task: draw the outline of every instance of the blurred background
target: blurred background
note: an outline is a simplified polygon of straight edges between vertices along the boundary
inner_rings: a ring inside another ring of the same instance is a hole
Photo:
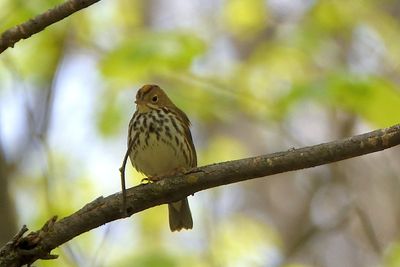
[[[258,155],[325,142],[400,123],[400,1],[394,0],[224,0],[119,0],[100,2],[17,44],[0,55],[0,246],[7,242],[24,223],[34,231],[53,215],[67,216],[101,195],[105,196],[120,190],[119,168],[126,148],[127,125],[134,111],[134,97],[138,88],[147,83],[158,83],[190,118],[200,165]],[[279,267],[322,266],[400,266],[400,148],[393,149],[311,169],[287,173],[199,192],[189,199],[194,219],[194,230],[177,233],[169,232],[166,206],[156,207],[124,220],[116,221],[79,236],[56,250],[60,258],[51,262],[39,261],[34,266],[263,266]],[[0,31],[20,23],[60,3],[54,0],[0,0]],[[143,178],[129,164],[127,185],[134,186]]]

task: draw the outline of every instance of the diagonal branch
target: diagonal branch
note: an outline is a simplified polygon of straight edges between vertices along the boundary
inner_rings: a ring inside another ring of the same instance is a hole
[[[23,23],[13,27],[7,30],[1,34],[0,39],[0,54],[10,47],[14,47],[15,43],[22,39],[26,39],[35,34],[43,30],[50,25],[59,21],[78,11],[91,5],[101,0],[67,0],[67,1]]]
[[[176,201],[194,193],[203,190],[223,185],[295,170],[313,167],[346,159],[383,150],[400,144],[400,124],[388,128],[382,129],[345,139],[302,148],[249,158],[208,165],[203,167],[193,169],[187,173],[175,177],[171,177],[152,184],[140,185],[127,190],[127,212],[129,216],[149,208],[159,205]],[[0,251],[0,266],[20,266],[24,264],[31,263],[38,259],[51,259],[56,256],[50,254],[51,250],[79,235],[109,222],[126,217],[125,213],[121,209],[121,192],[105,197],[100,197],[73,214],[58,221],[53,218],[41,229],[17,240],[13,240],[13,245],[4,246]]]

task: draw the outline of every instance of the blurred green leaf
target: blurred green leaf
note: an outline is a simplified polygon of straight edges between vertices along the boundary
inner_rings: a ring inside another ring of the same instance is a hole
[[[237,217],[231,218],[219,226],[211,243],[211,249],[214,259],[218,266],[265,266],[272,258],[277,256],[272,254],[276,251],[276,247],[280,245],[280,241],[278,235],[271,229],[265,225],[248,218],[236,216]]]
[[[66,25],[59,24],[26,40],[19,42],[15,45],[15,48],[7,50],[5,65],[20,78],[29,83],[40,88],[44,86],[48,86],[54,76],[63,53],[63,46],[66,36]],[[12,65],[8,63],[12,61]]]
[[[152,250],[152,251],[132,258],[127,261],[127,259],[123,259],[121,263],[116,265],[116,266],[123,267],[130,267],[134,265],[136,267],[147,267],[151,266],[158,267],[174,267],[178,266],[178,262],[176,257],[169,255],[165,253],[160,249],[161,250]]]
[[[336,106],[343,107],[355,113],[360,115],[372,123],[380,127],[390,126],[391,125],[399,122],[400,106],[400,95],[396,88],[396,86],[387,80],[377,77],[352,77],[348,75],[336,78],[336,77],[328,81],[328,96]]]
[[[7,29],[15,26],[24,22],[29,19],[33,18],[39,14],[43,13],[49,9],[60,3],[60,1],[56,0],[46,0],[26,1],[22,0],[6,1],[2,0],[0,8],[0,31],[3,31]]]
[[[170,32],[154,32],[148,33],[138,34],[134,37],[126,40],[116,48],[104,57],[100,65],[102,71],[104,75],[127,82],[128,85],[135,81],[150,79],[150,77],[156,76],[173,70],[175,72],[189,68],[195,56],[202,52],[205,48],[204,44],[200,39],[193,35]]]
[[[119,133],[121,128],[125,122],[126,116],[122,107],[117,100],[114,92],[107,92],[103,99],[107,99],[101,103],[101,107],[97,115],[97,125],[100,133],[105,137],[109,137]]]
[[[259,0],[230,0],[232,1],[227,1],[224,7],[224,12],[223,16],[224,20],[227,25],[229,30],[238,36],[242,37],[256,34],[266,27],[267,23],[267,7],[265,1]]]
[[[387,80],[378,77],[368,76],[359,76],[346,73],[333,75],[322,80],[311,84],[302,85],[294,87],[287,95],[281,98],[276,107],[283,114],[287,114],[288,111],[301,101],[312,100],[349,111],[359,115],[371,123],[381,127],[388,126],[399,122],[400,106],[400,96],[396,85]]]
[[[327,31],[331,33],[346,33],[353,25],[359,21],[361,16],[356,16],[353,14],[360,14],[365,11],[368,1],[352,1],[345,4],[339,1],[317,1],[315,6],[312,10],[311,15],[309,18],[313,22],[314,30],[320,29],[322,31]]]
[[[384,261],[384,266],[387,267],[396,267],[400,266],[400,243],[398,242],[394,242],[396,243],[391,244],[385,254]]]
[[[207,150],[203,151],[201,156],[199,165],[207,164],[224,161],[237,159],[242,157],[246,154],[247,150],[240,142],[240,141],[227,136],[215,136],[207,146]]]

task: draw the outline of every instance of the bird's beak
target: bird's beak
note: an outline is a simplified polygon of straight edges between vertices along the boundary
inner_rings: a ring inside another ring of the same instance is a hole
[[[135,100],[136,106],[137,104],[137,111],[138,109],[139,113],[143,113],[148,111],[150,110],[149,108],[144,101],[140,100]]]

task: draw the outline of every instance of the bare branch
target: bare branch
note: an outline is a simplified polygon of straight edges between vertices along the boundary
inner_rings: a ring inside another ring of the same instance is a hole
[[[127,190],[127,210],[128,216],[158,205],[173,202],[199,191],[223,185],[285,172],[313,167],[383,150],[400,144],[400,124],[388,128],[379,130],[345,139],[303,148],[238,160],[209,165],[193,169],[187,173],[175,177],[171,177],[154,183],[136,186]],[[40,258],[45,259],[55,257],[49,253],[55,248],[83,233],[112,221],[126,217],[125,213],[121,209],[121,193],[116,193],[105,198],[101,197],[86,205],[78,211],[58,221],[51,220],[40,230],[20,239],[17,246],[3,247],[0,251],[0,266],[20,266],[24,264],[29,264]]]
[[[10,47],[14,47],[15,43],[22,39],[26,39],[35,34],[43,30],[50,25],[59,21],[78,11],[91,5],[101,0],[67,0],[67,1],[25,22],[19,25],[13,27],[7,30],[1,34],[0,39],[0,54]]]

